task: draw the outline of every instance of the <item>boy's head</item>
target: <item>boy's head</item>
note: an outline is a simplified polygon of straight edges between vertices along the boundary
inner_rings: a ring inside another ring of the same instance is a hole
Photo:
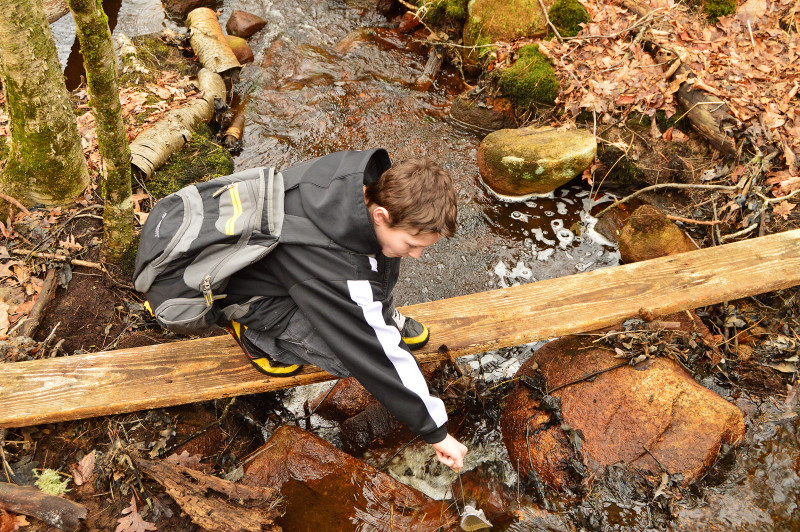
[[[443,169],[427,158],[406,160],[395,164],[383,173],[377,181],[364,187],[365,199],[377,237],[386,256],[410,256],[418,258],[424,248],[438,241],[441,236],[452,237],[456,232],[457,206],[452,180]]]

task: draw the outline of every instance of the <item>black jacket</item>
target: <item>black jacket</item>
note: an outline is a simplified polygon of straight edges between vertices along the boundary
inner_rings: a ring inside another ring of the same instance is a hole
[[[247,316],[243,323],[266,331],[275,336],[282,332],[294,311],[302,310],[349,372],[398,419],[430,443],[437,443],[446,437],[447,414],[441,400],[431,396],[418,364],[404,343],[392,319],[393,303],[392,292],[398,276],[400,259],[383,257],[364,201],[363,186],[376,180],[390,165],[388,154],[383,149],[334,153],[281,170],[287,181],[299,181],[299,186],[287,191],[285,201],[285,214],[308,218],[335,246],[280,244],[261,261],[235,274],[227,286],[228,301],[235,303],[257,295],[269,297],[270,303],[266,312],[261,304],[260,316]]]

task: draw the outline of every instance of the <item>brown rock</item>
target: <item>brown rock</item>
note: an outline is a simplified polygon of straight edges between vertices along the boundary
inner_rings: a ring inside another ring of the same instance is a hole
[[[696,481],[715,460],[722,444],[737,444],[744,435],[743,412],[710,390],[701,386],[678,364],[666,358],[655,358],[634,366],[625,366],[599,375],[591,382],[581,381],[553,393],[561,399],[561,417],[569,426],[582,432],[585,439],[581,448],[583,462],[597,470],[621,461],[631,466],[658,474],[663,465],[671,475],[682,474],[684,486]],[[536,353],[535,360],[539,365],[549,388],[576,381],[590,373],[617,365],[620,361],[610,349],[599,348],[586,338],[572,336],[548,343]],[[514,442],[509,448],[512,464],[523,463],[527,456],[524,436],[529,415],[536,414],[531,420],[528,434],[533,434],[543,415],[535,411],[537,403],[524,395],[528,392],[519,386],[514,392],[501,420],[504,440]],[[541,469],[541,463],[533,462],[543,480],[555,487],[549,468]],[[554,456],[562,456],[572,450],[571,445],[548,450]],[[538,434],[528,442],[530,449],[536,448],[543,437]],[[518,374],[532,374],[527,363]],[[524,410],[521,415],[516,409]]]
[[[162,0],[166,14],[171,19],[182,22],[188,13],[197,8],[203,7],[214,8],[222,4],[219,0]]]
[[[403,15],[400,23],[398,27],[399,31],[406,33],[410,32],[414,30],[421,25],[421,22],[414,12],[406,11]]]
[[[226,30],[229,35],[247,39],[262,29],[266,26],[266,21],[259,17],[251,13],[239,10],[234,10],[231,15],[226,24]]]
[[[325,419],[342,422],[364,410],[370,405],[378,402],[353,376],[339,380],[330,391],[322,394],[309,404],[310,409]]]
[[[473,99],[467,94],[462,94],[455,99],[451,105],[450,114],[455,121],[472,129],[476,129],[485,134],[497,130],[517,127],[513,106],[510,101],[503,98],[483,98]]]
[[[277,430],[246,467],[242,485],[277,489],[285,499],[285,515],[277,522],[287,530],[351,531],[356,529],[433,531],[437,530],[458,531],[457,516],[445,509],[440,501],[434,501],[423,494],[398,482],[388,475],[346,454],[315,435],[293,426],[285,426]]]
[[[629,263],[696,250],[697,247],[688,236],[659,209],[651,205],[643,205],[634,211],[620,233],[619,240],[619,248],[621,256],[624,262]]]
[[[341,431],[342,447],[344,451],[352,455],[358,456],[372,445],[384,445],[396,443],[399,438],[394,436],[403,429],[404,425],[391,415],[385,407],[375,401],[364,410],[346,420],[341,425]],[[410,440],[414,436],[406,429],[404,441]]]
[[[254,58],[253,51],[245,39],[231,35],[226,35],[225,38],[231,48],[239,63],[243,64],[253,62]]]

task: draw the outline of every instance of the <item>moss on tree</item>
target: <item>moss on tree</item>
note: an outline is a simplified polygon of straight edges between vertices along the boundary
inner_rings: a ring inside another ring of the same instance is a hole
[[[588,23],[590,19],[588,12],[577,0],[556,0],[552,5],[548,11],[548,16],[550,20],[556,27],[561,35],[565,37],[571,37],[576,35],[582,30],[580,23]]]
[[[504,94],[520,108],[526,108],[538,104],[553,106],[560,90],[560,87],[553,68],[548,58],[540,52],[536,43],[522,47],[518,51],[518,58],[514,64],[501,72],[499,82]]]
[[[188,142],[182,150],[172,155],[165,165],[153,173],[147,184],[148,189],[153,196],[159,199],[176,191],[190,184],[233,173],[234,168],[233,159],[229,151],[225,148],[211,141],[211,133],[209,127],[205,124],[201,124],[192,134]]]

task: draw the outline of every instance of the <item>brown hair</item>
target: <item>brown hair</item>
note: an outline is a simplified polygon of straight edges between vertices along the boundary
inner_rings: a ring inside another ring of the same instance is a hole
[[[365,195],[369,204],[376,204],[386,209],[391,217],[390,227],[415,229],[421,232],[437,233],[450,238],[456,233],[457,219],[457,202],[452,180],[448,173],[428,158],[420,159],[410,159],[394,164],[380,176],[378,180],[366,186]]]

